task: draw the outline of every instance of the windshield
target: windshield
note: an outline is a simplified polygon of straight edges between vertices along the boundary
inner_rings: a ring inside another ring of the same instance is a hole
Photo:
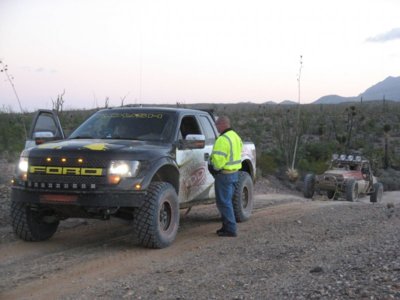
[[[122,139],[133,140],[156,141],[165,141],[169,140],[172,134],[173,123],[172,113],[151,110],[147,111],[143,110],[108,110],[106,111],[99,111],[91,117],[80,126],[70,135],[69,139]]]

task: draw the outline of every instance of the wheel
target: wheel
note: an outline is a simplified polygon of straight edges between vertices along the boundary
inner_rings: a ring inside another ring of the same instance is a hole
[[[356,181],[354,180],[350,180],[350,181],[346,183],[346,200],[349,201],[356,201],[358,198],[358,185]]]
[[[59,223],[59,221],[54,218],[45,218],[52,215],[51,211],[36,208],[32,207],[25,203],[11,201],[11,216],[12,226],[15,233],[18,237],[25,241],[43,241],[48,239],[52,237],[57,230]],[[45,219],[50,219],[53,221],[48,221]]]
[[[374,184],[373,185],[373,191],[371,195],[370,196],[370,202],[380,202],[382,198],[383,194],[383,187],[382,183],[378,182]]]
[[[315,189],[314,186],[315,182],[315,178],[314,174],[308,174],[305,176],[304,183],[303,194],[305,198],[312,198],[314,194]]]
[[[237,184],[235,184],[235,189],[233,197],[233,206],[236,222],[242,222],[247,221],[250,217],[252,213],[254,201],[253,196],[253,182],[249,174],[246,172],[239,171],[239,178]]]
[[[164,182],[152,182],[149,187],[144,204],[139,208],[135,210],[134,217],[134,221],[135,233],[140,243],[144,246],[150,248],[163,248],[168,246],[175,240],[179,225],[179,208],[178,197],[175,190],[171,184]]]
[[[328,189],[327,194],[328,199],[333,199],[335,195],[335,191],[329,190]]]

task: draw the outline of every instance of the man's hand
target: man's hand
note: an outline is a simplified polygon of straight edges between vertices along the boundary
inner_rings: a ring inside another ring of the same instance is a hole
[[[220,171],[215,170],[213,166],[211,166],[213,165],[209,163],[208,165],[208,169],[212,176],[215,178],[216,175],[220,173]]]

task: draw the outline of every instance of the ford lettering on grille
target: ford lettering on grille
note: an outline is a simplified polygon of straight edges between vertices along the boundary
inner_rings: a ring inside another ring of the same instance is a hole
[[[65,175],[88,176],[102,176],[103,174],[103,169],[101,168],[95,168],[73,167],[67,167],[47,166],[30,166],[29,169],[29,173],[34,174],[60,175]]]

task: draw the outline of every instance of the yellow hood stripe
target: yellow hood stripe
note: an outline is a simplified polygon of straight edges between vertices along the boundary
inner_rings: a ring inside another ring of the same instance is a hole
[[[103,143],[95,143],[97,144],[92,144],[84,146],[84,148],[85,148],[96,151],[104,151],[108,149],[107,144]]]
[[[83,148],[84,148],[96,151],[104,151],[109,149],[108,144],[104,143],[93,143],[95,144],[91,144],[83,146]],[[68,144],[64,144],[46,143],[45,144],[39,145],[38,148],[45,149],[61,149],[66,146],[68,146]]]

